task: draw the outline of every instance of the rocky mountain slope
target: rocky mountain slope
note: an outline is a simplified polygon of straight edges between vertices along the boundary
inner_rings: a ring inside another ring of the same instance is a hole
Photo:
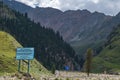
[[[96,12],[92,13],[86,10],[75,10],[77,11],[70,10],[63,12],[59,10],[52,8],[41,8],[37,7],[35,8],[31,8],[19,2],[13,1],[4,0],[4,2],[14,9],[16,9],[16,10],[21,12],[24,13],[26,12],[30,18],[36,22],[39,22],[46,27],[48,27],[52,28],[56,31],[59,31],[64,38],[64,39],[68,41],[68,42],[71,41],[77,40],[76,36],[77,36],[79,32],[79,37],[81,37],[81,40],[86,38],[85,37],[87,37],[87,34],[86,32],[91,33],[93,29],[95,30],[101,27],[101,24],[108,19],[112,17],[111,16],[107,16],[102,13],[100,13]],[[80,34],[82,33],[86,33],[83,35],[86,35],[83,39],[82,37],[84,36]]]

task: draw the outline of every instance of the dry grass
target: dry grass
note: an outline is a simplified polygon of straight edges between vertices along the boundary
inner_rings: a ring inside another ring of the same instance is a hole
[[[120,80],[120,75],[116,75],[102,74],[92,74],[92,72],[88,78],[86,74],[87,73],[77,72],[70,72],[62,71],[58,71],[60,72],[56,75],[49,77],[44,77],[39,80],[46,80],[44,79],[49,80]]]

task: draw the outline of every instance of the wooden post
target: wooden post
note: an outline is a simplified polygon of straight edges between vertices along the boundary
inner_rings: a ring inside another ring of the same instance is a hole
[[[18,68],[18,72],[20,72],[21,60],[19,60]]]
[[[27,73],[29,73],[30,65],[30,60],[28,60],[28,68]]]

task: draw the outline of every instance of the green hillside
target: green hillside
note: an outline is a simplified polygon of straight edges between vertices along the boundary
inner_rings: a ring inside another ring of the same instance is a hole
[[[106,45],[98,56],[93,59],[93,67],[92,71],[95,72],[102,72],[106,70],[108,72],[120,72],[120,24],[118,27],[114,29],[112,33],[109,35],[108,40],[106,44]]]
[[[18,62],[15,58],[16,50],[17,47],[22,47],[12,36],[5,32],[1,31],[0,32],[0,75],[4,75],[13,73],[17,73]],[[42,74],[49,75],[50,75],[50,71],[49,73],[38,61],[34,59],[34,60],[31,61],[30,72],[32,75],[32,76],[36,77],[42,75]],[[26,64],[22,62],[21,71],[23,72],[27,72],[27,66]]]
[[[13,37],[8,34],[4,32],[0,31],[0,73],[7,72],[11,72],[9,73],[17,71],[17,61],[15,59],[15,51],[16,47],[20,47],[21,46]]]

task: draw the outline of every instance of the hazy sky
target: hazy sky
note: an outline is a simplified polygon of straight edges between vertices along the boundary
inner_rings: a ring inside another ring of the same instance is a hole
[[[112,15],[116,15],[119,11],[120,13],[120,0],[16,0],[22,2],[30,6],[35,7],[35,5],[37,5],[41,7],[51,7],[59,9],[63,11],[68,10],[74,10],[78,9],[82,10],[83,9],[87,9],[92,12],[97,11],[107,14]]]

